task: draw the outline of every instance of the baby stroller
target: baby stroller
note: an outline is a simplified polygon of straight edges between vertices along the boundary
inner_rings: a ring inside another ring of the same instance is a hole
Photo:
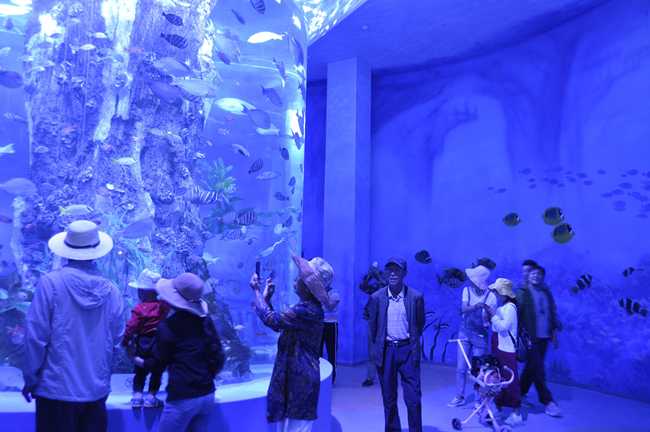
[[[477,406],[466,419],[462,420],[458,418],[452,419],[452,427],[456,430],[461,430],[463,425],[467,423],[471,418],[478,414],[479,421],[489,423],[489,420],[495,432],[510,432],[511,428],[507,425],[499,425],[491,407],[494,399],[502,390],[513,382],[514,378],[514,374],[512,370],[506,366],[501,367],[495,357],[489,355],[477,357],[473,357],[471,363],[462,343],[467,339],[450,339],[450,342],[457,342],[465,360],[469,368],[468,377],[475,385],[478,389],[479,400]],[[506,379],[502,375],[501,370],[502,368],[509,377]]]

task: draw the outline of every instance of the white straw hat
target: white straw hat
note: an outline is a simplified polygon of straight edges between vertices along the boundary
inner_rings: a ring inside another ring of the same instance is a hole
[[[48,245],[49,249],[55,254],[66,259],[79,260],[94,260],[102,257],[109,253],[113,247],[113,241],[107,233],[99,231],[98,227],[94,222],[86,220],[78,220],[70,223],[65,231],[57,234],[50,238]]]

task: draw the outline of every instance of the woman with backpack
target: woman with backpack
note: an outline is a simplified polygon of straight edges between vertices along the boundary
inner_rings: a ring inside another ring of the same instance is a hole
[[[136,356],[135,362],[138,366],[149,368],[168,368],[167,400],[159,424],[159,432],[207,431],[214,411],[215,395],[214,379],[223,367],[225,358],[221,342],[213,322],[208,315],[207,303],[201,298],[204,282],[193,273],[184,273],[173,279],[160,279],[156,285],[159,298],[171,306],[172,312],[158,327],[158,340],[151,358],[145,359]]]
[[[495,309],[487,305],[483,306],[492,323],[492,353],[496,358],[501,366],[506,366],[511,369],[514,376],[512,383],[501,391],[495,400],[496,408],[507,407],[514,409],[505,422],[513,426],[524,423],[520,412],[521,404],[521,392],[517,366],[517,348],[518,326],[517,307],[512,282],[504,278],[499,278],[488,287],[496,295],[499,307]],[[506,378],[510,378],[508,372],[502,372]]]
[[[490,275],[490,270],[482,264],[473,268],[465,269],[470,285],[463,288],[461,306],[461,322],[458,334],[458,339],[464,340],[463,347],[470,360],[474,356],[481,356],[486,354],[488,350],[488,334],[489,320],[482,306],[486,304],[494,308],[496,307],[496,296],[489,291],[487,281]],[[457,393],[447,406],[461,406],[466,403],[465,396],[466,379],[468,367],[462,352],[458,348],[456,373]]]

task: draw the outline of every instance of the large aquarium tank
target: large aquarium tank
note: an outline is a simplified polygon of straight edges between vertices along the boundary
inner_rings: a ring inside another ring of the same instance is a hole
[[[0,368],[20,368],[23,359],[24,319],[40,275],[62,264],[47,249],[47,240],[75,219],[91,219],[114,238],[115,248],[98,262],[103,273],[123,291],[126,307],[124,320],[138,300],[136,292],[127,285],[146,267],[170,278],[184,271],[194,272],[206,281],[206,299],[226,347],[227,361],[223,379],[244,380],[251,376],[251,364],[273,362],[276,335],[261,324],[252,311],[248,281],[259,260],[263,277],[273,274],[278,288],[273,304],[284,307],[294,301],[291,253],[301,254],[301,235],[306,83],[306,51],[309,31],[312,40],[361,2],[265,0],[13,0],[0,3],[0,283]],[[130,372],[133,366],[124,352],[119,355],[113,372]]]

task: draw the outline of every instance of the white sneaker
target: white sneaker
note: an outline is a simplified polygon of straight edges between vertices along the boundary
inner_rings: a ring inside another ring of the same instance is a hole
[[[455,396],[447,405],[450,407],[456,407],[464,405],[465,403],[466,402],[464,397],[462,396]]]
[[[546,405],[545,409],[545,413],[550,416],[555,417],[561,417],[562,415],[561,411],[559,407],[555,402],[551,401]]]
[[[522,424],[524,422],[522,417],[520,413],[512,412],[507,418],[504,422],[512,426],[516,426]]]

